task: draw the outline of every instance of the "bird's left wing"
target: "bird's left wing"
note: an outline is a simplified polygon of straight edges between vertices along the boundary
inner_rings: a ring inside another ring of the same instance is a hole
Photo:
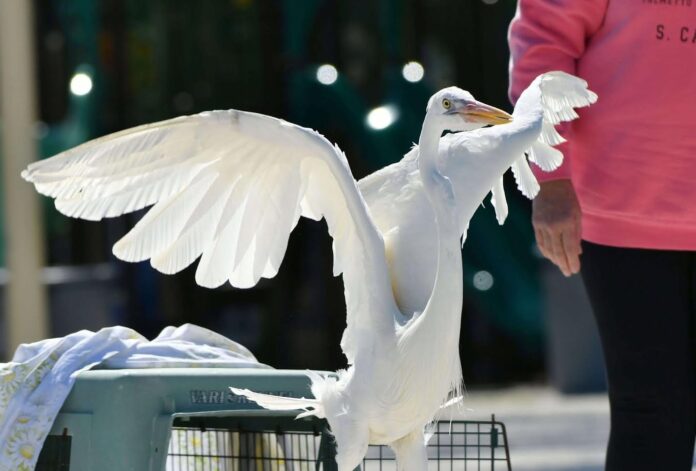
[[[553,126],[560,123],[578,118],[574,108],[589,106],[597,100],[597,95],[588,89],[584,80],[566,73],[557,71],[539,75],[521,95],[514,109],[512,123],[444,136],[439,149],[445,166],[444,172],[453,182],[458,203],[468,194],[479,187],[482,182],[486,184],[486,191],[491,191],[493,204],[498,220],[502,224],[507,214],[507,207],[502,182],[502,175],[508,168],[512,169],[519,190],[530,199],[535,197],[539,190],[539,185],[527,162],[527,158],[545,171],[553,171],[563,162],[563,154],[553,147],[565,141]],[[477,182],[472,181],[471,174],[475,175]]]
[[[135,262],[150,259],[153,267],[166,274],[183,270],[201,256],[196,273],[196,283],[206,287],[216,287],[228,281],[235,287],[252,287],[262,277],[271,278],[277,273],[286,249],[289,236],[301,215],[316,220],[325,218],[334,243],[334,274],[344,274],[348,315],[344,349],[350,361],[353,354],[350,340],[358,326],[371,330],[394,324],[390,307],[394,306],[384,254],[384,245],[353,178],[344,154],[315,131],[260,114],[229,110],[202,113],[138,127],[91,141],[49,159],[33,163],[22,174],[40,193],[55,198],[56,209],[69,216],[92,220],[117,216],[155,204],[129,233],[114,245],[114,254],[124,261]]]

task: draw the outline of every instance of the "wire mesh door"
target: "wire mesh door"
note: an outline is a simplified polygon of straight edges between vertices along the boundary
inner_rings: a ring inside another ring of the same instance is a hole
[[[335,444],[324,423],[316,423],[309,427],[295,427],[303,430],[293,430],[292,424],[278,424],[274,427],[254,427],[250,430],[243,427],[207,427],[203,424],[176,426],[172,429],[166,469],[172,471],[283,471],[335,470]],[[504,424],[492,417],[490,421],[457,421],[437,423],[428,446],[429,470],[456,471],[480,471],[511,470],[506,430]],[[363,471],[389,471],[396,470],[394,455],[389,447],[371,445],[361,467]]]

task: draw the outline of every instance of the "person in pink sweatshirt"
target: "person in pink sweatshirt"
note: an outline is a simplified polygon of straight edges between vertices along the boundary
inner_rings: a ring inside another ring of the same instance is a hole
[[[581,118],[565,129],[564,164],[553,173],[536,172],[542,187],[533,204],[532,222],[540,251],[567,276],[581,271],[599,328],[607,367],[611,413],[611,430],[606,461],[607,471],[690,470],[692,466],[696,417],[696,0],[520,0],[509,34],[511,53],[510,97],[514,101],[538,73],[559,69],[584,78],[600,98],[594,106],[581,110]]]

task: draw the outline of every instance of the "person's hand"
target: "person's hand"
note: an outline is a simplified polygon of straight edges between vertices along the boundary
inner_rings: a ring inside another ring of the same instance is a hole
[[[537,243],[542,255],[554,263],[566,277],[578,273],[580,269],[581,237],[581,212],[575,192],[570,180],[555,180],[542,183],[539,193],[533,201],[532,206],[532,222]]]

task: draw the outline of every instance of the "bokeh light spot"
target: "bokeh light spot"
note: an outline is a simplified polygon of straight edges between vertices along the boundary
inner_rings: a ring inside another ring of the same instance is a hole
[[[71,93],[77,96],[82,96],[86,95],[90,93],[93,87],[93,83],[91,78],[88,74],[84,73],[76,73],[72,78],[70,82],[70,89]]]
[[[423,79],[424,75],[424,67],[418,62],[412,61],[404,65],[402,70],[402,74],[405,80],[413,83],[418,82]]]
[[[398,117],[398,112],[394,106],[386,105],[387,106],[382,106],[372,109],[368,114],[366,120],[368,126],[375,130],[382,130],[392,125]]]
[[[338,76],[338,72],[335,66],[329,64],[325,64],[317,67],[316,77],[319,82],[325,85],[330,85],[336,82]]]
[[[494,283],[494,279],[491,273],[484,270],[476,272],[473,278],[473,284],[475,288],[481,291],[486,291],[491,289]]]

